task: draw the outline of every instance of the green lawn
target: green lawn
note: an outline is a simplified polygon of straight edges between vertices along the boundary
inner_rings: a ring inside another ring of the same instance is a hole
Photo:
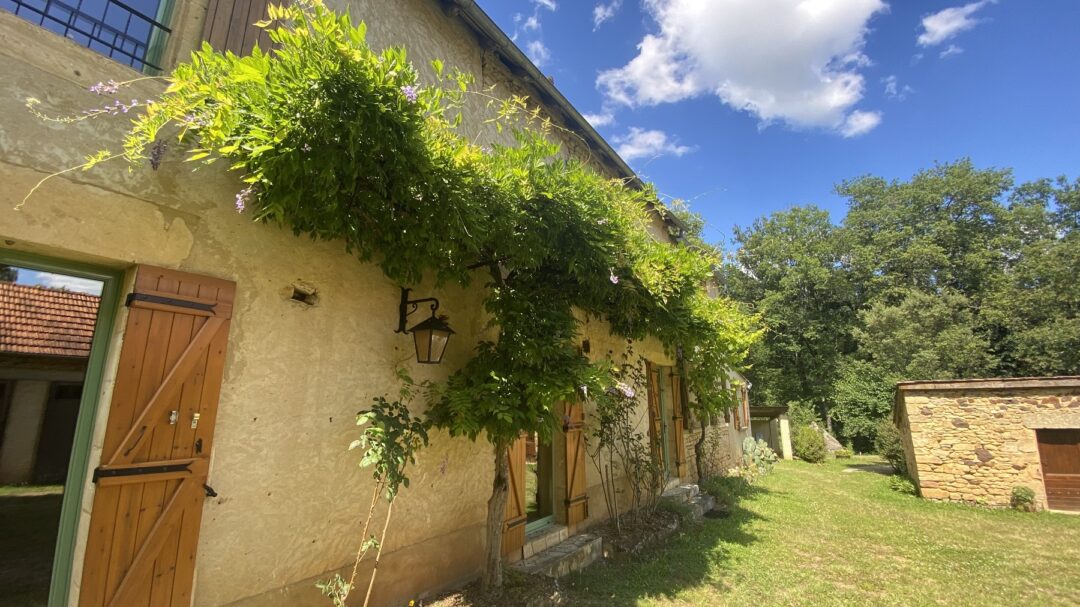
[[[887,476],[863,469],[876,462],[870,457],[812,465],[799,462],[782,462],[727,519],[707,520],[663,546],[641,556],[597,565],[562,583],[573,605],[902,605],[1080,605],[1080,516],[1044,513],[1030,514],[930,502],[890,491]]]

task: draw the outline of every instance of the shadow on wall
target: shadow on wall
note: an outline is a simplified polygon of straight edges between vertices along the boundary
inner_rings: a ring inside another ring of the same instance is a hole
[[[680,591],[705,583],[716,570],[716,565],[728,558],[725,544],[751,545],[759,538],[745,530],[750,523],[767,519],[738,505],[757,495],[781,495],[785,493],[750,485],[726,518],[714,519],[707,518],[698,525],[670,538],[667,542],[640,555],[623,554],[610,561],[602,562],[566,579],[562,586],[566,591],[571,605],[603,604],[608,605],[637,604],[638,599],[665,597],[674,600]],[[605,592],[588,591],[602,586]],[[576,589],[588,594],[578,597]],[[613,574],[612,567],[618,567],[618,575]]]

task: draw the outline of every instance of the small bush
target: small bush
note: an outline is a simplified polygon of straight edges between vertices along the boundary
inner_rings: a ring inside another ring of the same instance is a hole
[[[824,461],[827,453],[823,434],[818,430],[810,426],[801,426],[796,429],[792,438],[792,445],[795,456],[807,462],[814,463],[820,463]]]
[[[850,459],[852,456],[852,451],[846,448],[841,448],[834,452],[835,458],[840,459]]]
[[[704,481],[701,485],[702,490],[715,498],[719,504],[722,504],[730,508],[734,506],[740,498],[747,494],[751,485],[748,480],[739,476],[715,476]]]
[[[664,497],[658,500],[656,507],[658,511],[670,513],[676,516],[680,522],[685,523],[693,518],[693,511],[690,504],[682,500]]]
[[[899,431],[890,420],[883,420],[878,424],[874,442],[876,453],[889,462],[897,473],[903,475],[907,475],[906,459],[902,439]]]
[[[891,490],[908,495],[916,495],[916,489],[912,481],[905,476],[899,475],[895,475],[890,478],[889,482]]]
[[[1017,510],[1027,512],[1032,512],[1036,510],[1035,499],[1035,493],[1030,487],[1024,486],[1014,486],[1011,492],[1011,507]]]

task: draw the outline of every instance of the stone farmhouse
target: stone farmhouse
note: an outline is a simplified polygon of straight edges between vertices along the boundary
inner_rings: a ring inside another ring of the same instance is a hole
[[[112,0],[80,3],[3,2],[0,11],[0,264],[99,281],[102,292],[92,340],[77,379],[83,384],[70,446],[48,593],[50,605],[323,605],[315,583],[351,565],[372,480],[345,449],[357,435],[355,416],[374,396],[397,392],[396,367],[407,366],[415,379],[441,381],[466,361],[485,331],[480,292],[452,286],[392,284],[374,264],[359,263],[340,243],[311,241],[237,213],[232,202],[242,184],[217,164],[193,174],[181,158],[167,156],[158,172],[114,163],[50,178],[22,208],[17,205],[43,176],[77,165],[107,142],[119,142],[129,122],[122,117],[65,125],[38,120],[23,107],[27,98],[39,98],[52,114],[74,114],[103,102],[87,89],[96,83],[166,73],[204,41],[239,54],[267,41],[250,25],[265,12],[266,0]],[[375,604],[402,604],[474,579],[481,573],[486,505],[493,479],[489,445],[436,433],[398,501],[380,569]],[[528,96],[574,137],[564,136],[564,150],[589,160],[602,175],[634,181],[634,173],[553,85],[472,0],[337,0],[326,4],[366,22],[372,46],[404,45],[420,71],[434,58],[474,74],[478,88]],[[510,562],[539,551],[552,537],[573,539],[607,518],[599,477],[583,455],[582,423],[591,412],[567,402],[566,426],[526,464],[526,439],[513,448],[512,474],[537,474],[544,489],[526,497],[523,482],[508,507],[504,553]],[[693,481],[692,445],[703,423],[685,414],[674,359],[656,341],[633,344],[649,362],[650,389],[639,397],[643,431],[662,453],[668,486]],[[416,297],[437,297],[455,332],[439,364],[418,365],[412,337],[395,333],[404,286]],[[716,469],[739,465],[741,440],[751,432],[744,391],[740,414],[704,423],[722,439]],[[592,357],[617,356],[628,346],[601,322],[590,321],[580,339]],[[476,142],[507,140],[489,124],[486,103],[468,101],[463,128]],[[657,213],[652,230],[657,239],[679,238],[680,224]],[[150,79],[134,83],[128,93],[141,99],[161,93],[164,83]]]

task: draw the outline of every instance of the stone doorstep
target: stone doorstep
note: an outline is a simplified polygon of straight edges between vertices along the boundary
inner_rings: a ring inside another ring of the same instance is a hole
[[[699,520],[703,518],[706,513],[714,509],[716,505],[715,497],[709,494],[700,494],[689,501],[690,504],[693,510],[694,519]]]
[[[554,524],[543,528],[526,536],[523,548],[523,558],[527,559],[551,547],[553,547],[567,540],[569,534],[567,526]]]
[[[569,538],[528,558],[513,564],[509,567],[526,574],[533,575],[543,575],[553,578],[558,578],[583,569],[601,557],[603,553],[602,541],[601,537],[587,533],[582,533]]]
[[[661,498],[667,498],[690,502],[700,494],[699,486],[695,484],[683,484],[663,492]]]

